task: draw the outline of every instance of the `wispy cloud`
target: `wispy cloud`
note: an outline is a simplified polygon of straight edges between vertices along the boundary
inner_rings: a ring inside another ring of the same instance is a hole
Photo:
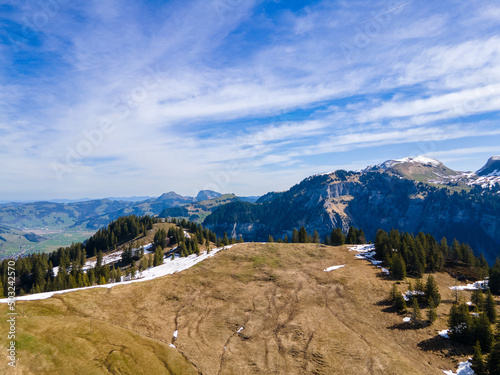
[[[1,8],[4,30],[0,45],[0,150],[3,199],[159,194],[167,189],[191,194],[193,187],[214,184],[222,190],[254,195],[293,183],[308,175],[338,166],[359,166],[360,161],[398,157],[418,149],[421,142],[433,142],[433,152],[446,158],[451,150],[462,150],[462,155],[484,156],[484,152],[468,153],[467,143],[473,138],[483,150],[493,150],[492,143],[500,141],[497,121],[500,108],[500,54],[496,13],[490,5],[444,2],[434,4],[408,1],[343,2],[325,1],[302,2],[300,6],[283,2],[200,0],[154,2],[114,1],[67,2],[43,18],[40,4],[9,4]],[[55,173],[54,164],[63,170]]]

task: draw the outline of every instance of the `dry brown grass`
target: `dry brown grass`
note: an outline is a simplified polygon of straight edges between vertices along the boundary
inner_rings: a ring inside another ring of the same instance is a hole
[[[19,317],[18,328],[21,333],[19,348],[21,359],[18,374],[168,374],[167,365],[173,373],[189,374],[189,370],[210,374],[442,374],[441,369],[452,369],[455,365],[450,353],[451,348],[445,339],[436,338],[438,331],[446,327],[446,315],[455,296],[448,288],[454,281],[446,274],[435,275],[445,302],[438,307],[439,319],[433,326],[420,329],[404,329],[402,318],[384,304],[392,283],[381,276],[380,271],[365,261],[357,260],[346,249],[309,244],[250,244],[238,245],[181,273],[147,282],[115,287],[111,289],[96,289],[60,295],[47,300],[26,302],[24,317]],[[175,349],[167,347],[176,328],[179,332]],[[323,271],[326,267],[343,264],[347,267],[327,273]],[[6,361],[2,352],[0,373]],[[90,317],[95,325],[90,335]],[[3,332],[6,325],[1,322]]]

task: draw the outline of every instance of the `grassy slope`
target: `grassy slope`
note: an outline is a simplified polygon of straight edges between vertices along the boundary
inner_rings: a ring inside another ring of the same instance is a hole
[[[182,273],[147,282],[115,287],[109,290],[97,289],[60,295],[47,300],[27,302],[24,307],[25,315],[18,318],[21,362],[18,374],[77,374],[76,369],[86,374],[169,374],[164,365],[184,369],[180,372],[188,375],[191,361],[204,374],[393,374],[442,374],[441,368],[452,369],[456,365],[445,354],[449,353],[449,342],[437,336],[438,330],[445,328],[447,315],[453,295],[448,286],[454,283],[447,274],[436,275],[445,302],[438,308],[439,318],[434,326],[418,330],[402,330],[402,318],[381,303],[387,296],[392,282],[381,277],[378,270],[364,261],[356,260],[353,253],[345,249],[317,245],[281,244],[240,244]],[[176,328],[180,331],[175,350],[168,347]],[[322,269],[342,263],[347,267],[327,273]],[[0,355],[0,366],[6,366],[3,350]],[[91,316],[94,322],[93,334],[89,333]],[[5,333],[6,323],[2,318],[0,325]],[[236,333],[244,325],[244,331]]]

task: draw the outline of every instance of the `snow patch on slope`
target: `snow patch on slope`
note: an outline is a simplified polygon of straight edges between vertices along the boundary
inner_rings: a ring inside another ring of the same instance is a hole
[[[474,372],[472,368],[472,364],[470,360],[469,361],[463,362],[460,363],[457,372],[443,370],[443,373],[447,375],[474,375]]]
[[[152,267],[142,272],[136,271],[136,279],[100,285],[56,291],[47,292],[17,297],[16,300],[39,300],[46,299],[58,294],[62,294],[82,290],[98,288],[111,288],[118,285],[123,285],[150,280],[167,275],[173,274],[188,269],[206,259],[212,257],[221,250],[229,249],[237,244],[234,244],[223,247],[212,249],[210,253],[202,252],[198,257],[194,254],[187,257],[177,257],[173,259],[169,256],[162,265],[156,267]],[[9,299],[5,298],[0,300],[0,303],[8,303]]]

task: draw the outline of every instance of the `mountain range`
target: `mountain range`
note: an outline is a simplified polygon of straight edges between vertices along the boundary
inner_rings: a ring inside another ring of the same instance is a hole
[[[478,252],[483,252],[491,263],[500,251],[500,203],[499,184],[500,158],[492,157],[477,173],[452,171],[437,160],[421,157],[388,161],[356,172],[342,170],[311,176],[284,192],[272,192],[265,195],[254,204],[243,202],[232,202],[218,208],[204,220],[204,225],[218,233],[226,231],[234,236],[243,235],[245,239],[266,240],[270,234],[276,238],[292,235],[292,229],[304,226],[310,234],[315,230],[324,238],[335,228],[341,227],[345,232],[351,226],[364,229],[368,240],[374,240],[376,232],[379,228],[389,231],[394,228],[416,234],[421,231],[430,233],[439,238],[446,237],[450,241],[456,238],[463,242],[467,242]]]
[[[422,156],[389,161],[354,172],[342,170],[311,176],[284,192],[270,192],[263,196],[240,197],[208,190],[200,191],[196,197],[182,196],[172,191],[155,198],[139,197],[112,199],[83,200],[74,202],[29,202],[5,203],[0,205],[0,255],[31,251],[46,251],[68,245],[76,239],[83,238],[121,216],[132,215],[159,215],[163,217],[181,217],[204,224],[219,234],[225,232],[234,236],[242,235],[248,240],[266,240],[270,234],[276,237],[290,236],[293,229],[303,226],[312,233],[315,229],[324,238],[333,228],[340,227],[347,231],[350,226],[363,228],[368,238],[373,241],[377,228],[388,230],[395,228],[414,233],[425,231],[437,236],[469,242],[476,250],[484,252],[489,261],[494,260],[500,248],[500,157],[492,157],[478,172],[461,172],[452,170],[439,161]]]

